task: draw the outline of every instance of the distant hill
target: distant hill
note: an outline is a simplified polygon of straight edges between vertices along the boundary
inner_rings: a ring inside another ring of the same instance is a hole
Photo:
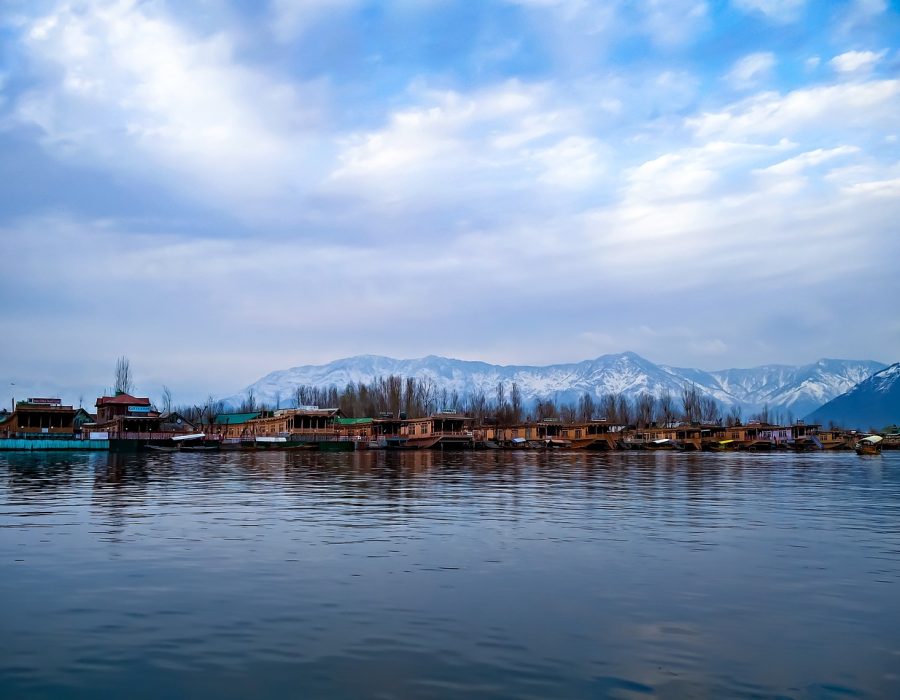
[[[258,400],[274,405],[276,397],[280,397],[282,407],[290,406],[294,388],[300,385],[343,388],[349,383],[368,383],[379,377],[393,375],[431,379],[438,390],[456,391],[461,397],[482,390],[488,398],[493,397],[497,384],[502,381],[508,387],[516,381],[527,406],[543,398],[575,403],[586,391],[596,397],[609,393],[622,393],[631,400],[644,392],[658,397],[668,390],[677,400],[683,387],[693,382],[704,395],[712,396],[726,409],[739,404],[748,415],[768,404],[770,411],[789,413],[798,419],[886,366],[880,362],[825,359],[803,366],[769,365],[748,369],[709,371],[657,365],[630,351],[576,363],[542,366],[505,366],[433,356],[408,360],[368,355],[347,358],[316,366],[304,366],[272,372],[241,392],[226,399],[227,405],[238,406],[251,387]]]
[[[841,426],[866,430],[872,428],[879,429],[887,425],[900,422],[900,363],[895,363],[860,383],[845,393],[828,402],[807,416],[806,421],[825,424],[832,421]]]

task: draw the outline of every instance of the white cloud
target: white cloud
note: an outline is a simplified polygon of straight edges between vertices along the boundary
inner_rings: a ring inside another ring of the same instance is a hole
[[[616,21],[617,14],[619,10],[618,3],[614,0],[610,2],[595,2],[591,0],[505,0],[511,4],[521,6],[529,10],[550,13],[556,20],[568,24],[576,21],[582,32],[597,34],[610,28]]]
[[[648,202],[664,202],[668,200],[696,200],[709,195],[712,188],[717,182],[727,181],[729,175],[747,170],[757,163],[767,161],[792,145],[786,142],[770,145],[745,144],[725,141],[712,141],[699,147],[682,149],[664,154],[627,172],[623,200],[630,208],[637,204],[642,208]]]
[[[43,69],[44,84],[21,97],[16,114],[20,121],[40,127],[47,150],[64,157],[146,175],[151,171],[165,181],[177,172],[190,186],[184,188],[194,195],[235,208],[259,207],[275,194],[283,197],[301,187],[322,148],[313,136],[322,119],[323,99],[313,86],[298,86],[241,66],[234,57],[234,46],[228,35],[191,36],[151,4],[124,0],[114,3],[88,2],[76,8],[65,5],[33,23],[24,46],[30,59]]]
[[[782,161],[763,169],[759,172],[783,175],[791,175],[796,174],[808,168],[817,166],[838,157],[859,153],[859,148],[845,145],[829,149],[815,149]]]
[[[271,0],[271,23],[274,33],[281,40],[286,41],[306,32],[318,21],[331,15],[339,14],[355,7],[360,4],[360,0]]]
[[[769,19],[779,23],[785,23],[795,21],[801,16],[806,4],[806,0],[733,0],[734,5],[744,11],[761,13]]]
[[[828,62],[835,70],[841,73],[852,73],[868,71],[872,69],[886,54],[886,49],[879,52],[865,51],[848,51],[833,58]]]
[[[859,194],[877,197],[882,197],[892,199],[896,202],[900,197],[900,177],[887,180],[879,180],[867,182],[861,182],[850,185],[845,190],[851,194]]]
[[[22,53],[32,87],[14,107],[19,123],[39,128],[47,152],[103,172],[161,182],[232,214],[267,211],[277,225],[205,239],[163,231],[145,235],[125,223],[33,219],[0,228],[6,254],[0,257],[0,287],[45,305],[0,314],[0,337],[25,337],[37,314],[66,337],[98,339],[183,376],[210,367],[199,383],[226,394],[271,368],[358,352],[480,354],[487,348],[505,347],[504,361],[556,360],[562,347],[602,312],[607,329],[656,328],[662,335],[613,331],[598,342],[643,343],[642,351],[666,340],[665,307],[694,309],[670,336],[689,353],[745,352],[748,337],[766,341],[765,356],[730,361],[776,360],[772,352],[807,355],[813,344],[840,354],[840,320],[851,306],[900,291],[892,265],[899,253],[894,221],[900,219],[896,150],[890,143],[900,111],[900,81],[860,78],[759,94],[728,103],[703,80],[678,68],[686,63],[676,49],[714,20],[703,3],[600,3],[583,0],[520,0],[549,31],[548,54],[579,41],[592,58],[615,30],[629,41],[651,35],[667,56],[662,63],[651,57],[638,69],[586,61],[539,82],[429,73],[427,64],[405,93],[387,89],[363,104],[350,85],[336,96],[347,111],[330,120],[328,86],[296,82],[263,64],[246,36],[189,32],[158,1],[68,4],[30,24]],[[766,318],[791,295],[790,308],[818,308],[824,321],[806,337],[766,331]],[[272,10],[301,13],[284,27],[300,34],[350,5],[279,3]],[[774,68],[775,57],[762,51],[724,68],[743,86],[761,80]],[[84,285],[84,279],[105,279],[137,291],[108,301]],[[734,325],[710,312],[720,301],[752,296]],[[894,347],[898,338],[874,323],[866,347]],[[154,360],[155,348],[175,336],[186,350],[173,359]],[[184,307],[202,311],[177,324],[158,310]],[[38,338],[6,364],[40,356]],[[315,217],[317,232],[295,236],[300,217]],[[409,80],[384,52],[386,74]],[[508,322],[525,314],[541,319],[539,324]],[[108,324],[109,317],[140,319],[140,323]],[[883,256],[858,256],[865,247],[878,247]],[[294,308],[302,285],[304,316]],[[350,111],[365,119],[348,128]]]
[[[575,35],[606,36],[641,35],[649,37],[655,44],[667,48],[671,48],[691,42],[707,25],[709,12],[707,0],[640,0],[634,3],[618,0],[505,0],[510,3],[547,16],[566,28],[562,35],[557,34],[558,27],[544,28],[553,34],[563,49],[572,42]]]
[[[469,94],[427,91],[419,93],[420,104],[393,112],[382,129],[351,135],[343,141],[338,165],[330,180],[337,187],[355,183],[370,192],[440,190],[440,182],[458,193],[466,192],[470,184],[500,190],[519,187],[534,187],[538,182],[561,187],[585,187],[600,173],[601,146],[596,139],[581,132],[577,112],[557,104],[550,87],[509,82]]]
[[[743,57],[736,62],[726,77],[734,86],[741,87],[751,85],[763,79],[769,75],[776,64],[776,60],[774,54],[770,52],[758,52]]]
[[[539,176],[540,182],[564,188],[583,189],[596,182],[603,169],[602,156],[602,148],[596,139],[577,136],[569,136],[549,147],[534,151],[531,155],[534,160],[542,165],[542,172]]]
[[[643,26],[646,32],[661,46],[675,46],[690,42],[706,24],[708,13],[708,7],[705,0],[644,0],[639,6],[644,15]]]
[[[888,3],[884,0],[852,0],[844,9],[837,27],[838,32],[846,36],[851,36],[860,29],[869,26],[878,21],[879,17],[888,9]]]
[[[900,103],[900,80],[893,79],[797,89],[784,95],[773,92],[762,93],[727,107],[721,111],[708,113],[686,119],[686,126],[702,139],[721,138],[732,140],[743,140],[762,135],[790,136],[811,128],[820,129],[841,129],[854,126],[883,130],[894,122]]]

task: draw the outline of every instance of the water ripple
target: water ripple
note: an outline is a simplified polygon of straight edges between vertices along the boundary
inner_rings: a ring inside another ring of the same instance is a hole
[[[523,451],[476,453],[253,453],[129,455],[95,454],[2,454],[0,462],[0,696],[5,697],[221,697],[538,698],[659,697],[900,697],[900,596],[900,455],[886,454],[876,463],[851,455],[618,454]]]

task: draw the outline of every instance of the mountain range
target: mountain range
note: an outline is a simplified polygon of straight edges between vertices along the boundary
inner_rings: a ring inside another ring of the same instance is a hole
[[[879,430],[888,425],[900,423],[900,363],[895,363],[868,378],[841,395],[826,403],[808,416],[808,421],[826,424],[832,421],[839,426],[864,430],[873,429]]]
[[[499,365],[434,356],[405,360],[373,355],[365,355],[336,360],[324,365],[308,365],[272,372],[238,393],[224,400],[227,405],[238,406],[251,388],[257,400],[274,406],[278,398],[282,407],[293,405],[290,400],[296,386],[343,387],[350,383],[371,383],[375,378],[391,375],[432,379],[438,390],[456,391],[462,397],[482,390],[488,398],[493,397],[498,383],[503,382],[508,389],[516,381],[526,407],[539,399],[552,399],[561,403],[576,402],[586,391],[596,398],[608,393],[621,393],[631,400],[645,392],[657,397],[668,391],[677,401],[685,385],[694,384],[702,394],[713,397],[725,410],[739,405],[747,416],[767,405],[770,410],[797,418],[802,417],[886,367],[883,363],[872,361],[825,359],[803,366],[768,365],[747,369],[729,369],[712,371],[657,365],[631,351],[575,363],[535,366]]]

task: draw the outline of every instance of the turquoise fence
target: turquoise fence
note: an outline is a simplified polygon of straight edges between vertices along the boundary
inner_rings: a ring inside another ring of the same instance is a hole
[[[22,450],[26,451],[45,450],[109,450],[110,445],[109,440],[52,439],[0,439],[0,451],[7,450]]]

